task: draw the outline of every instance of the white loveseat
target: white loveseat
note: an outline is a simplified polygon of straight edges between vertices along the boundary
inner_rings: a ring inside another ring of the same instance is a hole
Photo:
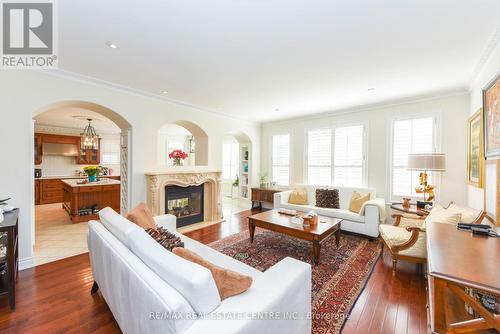
[[[376,198],[376,190],[372,188],[359,188],[347,187],[325,186],[299,185],[295,188],[305,188],[307,192],[308,201],[307,205],[288,204],[290,195],[293,190],[276,193],[274,196],[274,207],[277,209],[282,208],[293,209],[299,211],[306,212],[314,210],[317,214],[332,217],[343,219],[341,229],[347,231],[362,234],[374,238],[379,236],[379,224],[385,221],[385,201],[381,198]],[[339,209],[324,208],[316,207],[316,189],[339,189]],[[370,201],[364,207],[360,214],[349,211],[349,206],[352,195],[355,190],[362,195],[370,193]]]
[[[93,294],[98,288],[108,305],[123,333],[189,333],[311,333],[311,268],[309,264],[290,258],[285,258],[264,272],[259,271],[198,242],[179,234],[188,249],[192,250],[213,263],[252,277],[254,283],[246,292],[221,301],[211,274],[208,269],[183,259],[168,251],[161,246],[142,229],[107,207],[100,212],[101,222],[89,221],[88,244],[94,282]],[[176,234],[176,221],[173,215],[155,217],[156,223]]]

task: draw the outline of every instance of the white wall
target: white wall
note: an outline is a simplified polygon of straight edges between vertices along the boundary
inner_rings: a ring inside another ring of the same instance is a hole
[[[146,186],[144,172],[157,168],[157,136],[159,126],[179,120],[189,120],[199,125],[209,135],[209,165],[220,169],[221,161],[222,139],[229,131],[240,131],[246,133],[252,140],[254,147],[260,147],[260,125],[203,111],[187,106],[130,92],[83,80],[51,75],[41,71],[1,71],[0,78],[0,140],[2,144],[0,170],[0,197],[12,196],[11,204],[20,208],[20,220],[19,224],[21,269],[32,264],[32,246],[33,192],[33,124],[32,117],[42,108],[57,102],[70,100],[87,101],[109,108],[124,117],[132,126],[132,152],[131,181],[132,191],[130,195],[132,206],[146,199]],[[253,166],[258,170],[260,163],[260,155],[256,153],[253,157]],[[258,184],[256,178],[253,183]]]
[[[261,157],[262,162],[261,171],[271,175],[270,161],[272,134],[290,133],[292,150],[291,155],[292,166],[291,171],[292,185],[306,182],[305,171],[305,138],[307,130],[313,128],[346,124],[357,122],[365,122],[367,126],[368,147],[367,151],[368,177],[368,186],[376,188],[378,196],[388,198],[388,163],[390,128],[391,120],[397,117],[413,116],[425,113],[434,113],[439,115],[441,126],[441,149],[446,155],[448,169],[441,177],[441,183],[438,189],[438,197],[441,203],[447,203],[452,200],[463,204],[467,202],[466,189],[466,146],[467,142],[466,123],[469,112],[469,94],[465,93],[396,105],[390,105],[363,110],[347,112],[340,114],[331,114],[271,123],[263,125]]]
[[[471,94],[470,103],[470,116],[480,108],[482,107],[482,91],[490,81],[494,79],[500,72],[500,44],[499,42],[491,54],[472,84],[471,83],[470,96]],[[468,205],[477,209],[484,210],[484,193],[483,189],[471,186],[468,186]],[[496,168],[494,164],[487,164],[485,168],[494,169]],[[492,175],[496,175],[497,172],[489,170],[488,174]],[[489,181],[496,184],[497,180],[489,178]]]

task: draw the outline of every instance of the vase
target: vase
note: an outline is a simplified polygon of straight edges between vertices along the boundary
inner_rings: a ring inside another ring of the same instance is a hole
[[[96,182],[97,178],[97,175],[95,174],[91,175],[88,175],[88,181],[91,182]]]
[[[182,166],[182,162],[180,158],[174,158],[173,161],[173,165],[176,166]]]

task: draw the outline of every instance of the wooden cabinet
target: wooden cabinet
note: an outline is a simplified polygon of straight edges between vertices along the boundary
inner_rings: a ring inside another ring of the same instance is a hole
[[[59,203],[63,201],[63,196],[62,183],[61,179],[41,179],[40,182],[40,197],[39,204],[44,204]]]
[[[39,205],[40,203],[40,180],[36,179],[35,180],[34,184],[35,194],[35,205]]]
[[[267,188],[252,188],[251,191],[252,208],[254,207],[254,203],[257,204],[262,210],[262,202],[264,202],[269,203],[273,205],[274,203],[274,194],[281,191],[281,190],[277,189]]]
[[[78,138],[78,142],[79,154],[76,159],[76,163],[79,164],[87,164],[92,165],[101,163],[100,162],[100,139],[99,142],[99,149],[96,150],[88,148],[86,149],[82,149],[81,146],[80,138]]]
[[[39,134],[35,134],[34,139],[34,164],[36,165],[40,165],[42,162],[42,136]]]

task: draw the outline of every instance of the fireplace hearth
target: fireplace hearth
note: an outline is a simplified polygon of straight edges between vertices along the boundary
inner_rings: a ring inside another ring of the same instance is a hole
[[[204,185],[202,184],[197,186],[189,186],[185,187],[174,185],[167,185],[165,188],[165,213],[171,214],[177,217],[177,228],[201,222],[204,220]]]

